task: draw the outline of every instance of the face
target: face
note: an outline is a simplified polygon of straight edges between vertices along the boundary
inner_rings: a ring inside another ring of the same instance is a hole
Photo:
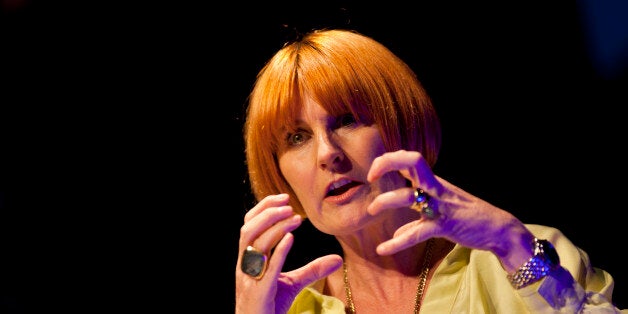
[[[385,152],[383,142],[376,125],[367,125],[359,122],[350,112],[337,116],[332,116],[309,97],[305,102],[297,119],[295,130],[287,131],[278,153],[280,170],[302,204],[309,220],[321,231],[336,235],[358,229],[375,219],[366,212],[367,207],[377,195],[404,184],[403,179],[398,175],[387,175],[372,184],[366,180],[369,169],[374,159]]]

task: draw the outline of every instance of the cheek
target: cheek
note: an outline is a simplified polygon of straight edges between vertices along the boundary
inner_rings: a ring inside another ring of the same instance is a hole
[[[303,182],[303,180],[299,180],[299,178],[303,178],[306,170],[306,166],[303,162],[304,158],[298,158],[290,153],[286,153],[279,156],[279,168],[282,174],[288,183],[292,188],[296,190],[298,186],[295,186],[295,183]]]
[[[363,156],[366,160],[370,166],[374,159],[382,155],[386,152],[383,141],[378,131],[374,128],[365,128],[365,129],[361,136],[357,137],[360,141],[353,141],[355,151],[358,152],[358,156]]]

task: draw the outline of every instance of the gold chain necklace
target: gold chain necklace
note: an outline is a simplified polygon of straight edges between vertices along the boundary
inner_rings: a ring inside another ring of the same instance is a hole
[[[430,264],[432,256],[432,251],[434,243],[434,239],[430,238],[426,244],[426,250],[421,272],[420,271],[419,277],[419,281],[415,298],[414,314],[418,314],[420,309],[422,300],[426,285],[427,278],[430,268]],[[346,302],[349,308],[351,314],[356,314],[356,311],[352,296],[352,294],[348,280],[346,263],[343,263],[343,274],[344,284],[346,295]]]

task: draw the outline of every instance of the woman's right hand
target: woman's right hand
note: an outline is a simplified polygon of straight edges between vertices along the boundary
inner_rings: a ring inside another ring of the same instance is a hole
[[[299,292],[310,284],[329,275],[342,265],[342,258],[338,255],[329,255],[318,258],[304,266],[289,272],[281,272],[288,253],[292,246],[294,239],[291,232],[301,225],[302,217],[292,211],[292,207],[288,205],[289,198],[288,194],[279,194],[265,197],[244,216],[244,224],[240,229],[239,251],[236,268],[236,314],[254,313],[286,313]],[[257,279],[243,272],[241,268],[243,253],[249,245],[266,254],[268,263],[262,277]]]

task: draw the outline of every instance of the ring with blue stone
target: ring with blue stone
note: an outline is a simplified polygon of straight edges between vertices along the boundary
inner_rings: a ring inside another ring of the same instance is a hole
[[[432,219],[437,218],[438,214],[433,203],[429,195],[423,189],[417,188],[414,192],[414,197],[413,204],[409,207],[414,210],[419,212],[428,219]]]
[[[267,255],[252,246],[248,246],[243,253],[241,263],[241,270],[246,274],[256,279],[261,279],[265,273],[268,261]]]

